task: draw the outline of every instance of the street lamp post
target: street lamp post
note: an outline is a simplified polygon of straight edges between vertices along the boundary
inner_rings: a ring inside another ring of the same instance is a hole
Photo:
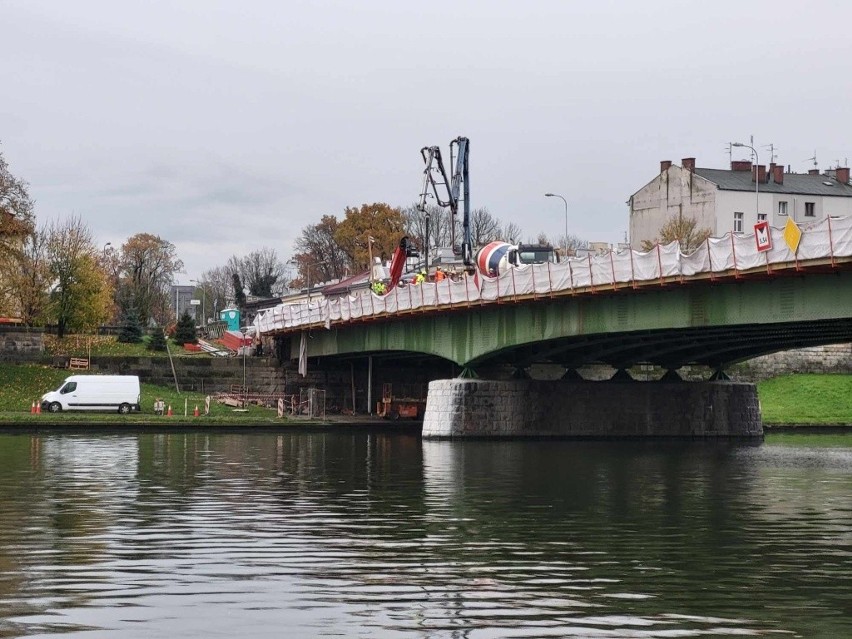
[[[310,304],[311,296],[311,269],[315,266],[326,264],[331,260],[324,260],[316,262],[305,265],[307,288],[307,298],[308,304]],[[294,259],[292,259],[288,262],[298,266],[298,262]]]
[[[190,282],[196,283],[201,290],[202,294],[202,326],[206,328],[206,292],[202,282],[195,279],[191,279]]]
[[[567,258],[568,248],[568,209],[567,200],[561,195],[553,193],[545,193],[545,197],[557,197],[563,200],[565,211],[565,255]]]
[[[243,353],[243,408],[246,408],[247,399],[246,376],[246,358],[247,348],[245,343],[246,337],[249,327],[245,326],[240,329],[243,337],[241,345]]]
[[[103,245],[102,252],[102,261],[101,263],[105,271],[110,267],[107,261],[107,251],[110,246],[111,248],[111,242],[107,242]],[[105,322],[102,322],[101,327],[105,326]]]
[[[758,153],[754,147],[750,145],[739,142],[735,142],[731,144],[734,147],[750,148],[755,157],[754,177],[755,183],[756,209],[756,216],[755,221],[758,221],[757,217],[759,214],[759,173],[758,169],[759,161]]]
[[[371,236],[369,234],[367,239],[368,247],[369,273],[368,281],[371,287],[372,286],[374,273],[373,272],[373,265],[372,246],[375,241],[375,239]]]

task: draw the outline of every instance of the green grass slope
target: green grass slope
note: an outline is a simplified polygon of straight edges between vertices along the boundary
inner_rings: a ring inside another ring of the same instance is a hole
[[[766,424],[852,424],[852,375],[806,374],[796,374],[769,379],[758,384],[758,394],[761,404],[763,420]]]
[[[64,413],[49,416],[50,420],[96,423],[100,421],[149,422],[153,419],[171,419],[178,421],[204,420],[224,423],[237,422],[266,423],[280,422],[276,410],[250,405],[246,411],[235,412],[233,408],[211,401],[209,416],[194,418],[193,414],[196,404],[203,416],[205,395],[197,393],[178,393],[174,388],[142,383],[141,387],[142,401],[142,412],[119,417],[118,413]],[[74,372],[44,366],[4,364],[0,365],[0,422],[24,422],[37,419],[46,420],[46,415],[30,415],[31,406],[47,391],[57,389],[66,378]],[[167,405],[171,405],[174,413],[172,418],[156,416],[153,411],[153,405],[156,398],[162,398]],[[188,419],[183,417],[185,405],[189,415]]]

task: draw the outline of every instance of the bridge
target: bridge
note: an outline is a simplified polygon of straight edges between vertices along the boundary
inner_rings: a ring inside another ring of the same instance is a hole
[[[672,369],[698,363],[717,369],[764,354],[792,348],[852,341],[852,218],[827,219],[804,231],[796,252],[789,249],[779,229],[773,229],[773,250],[763,253],[756,251],[754,237],[731,235],[711,241],[691,255],[681,255],[676,244],[645,253],[605,256],[510,270],[497,278],[483,278],[481,285],[472,278],[399,288],[382,297],[366,291],[354,297],[273,309],[255,321],[259,331],[265,335],[308,336],[303,356],[320,357],[359,354],[422,354],[443,358],[469,370],[504,362],[521,369],[535,363],[557,363],[571,370],[590,363],[605,363],[619,369],[645,363]],[[300,357],[301,339],[291,340],[291,357]]]
[[[356,357],[423,357],[446,360],[463,368],[468,379],[499,364],[513,366],[520,379],[531,364],[552,363],[566,368],[565,382],[441,380],[430,383],[423,436],[613,435],[756,436],[762,433],[756,391],[750,384],[679,383],[673,371],[658,385],[621,383],[570,385],[572,370],[591,363],[604,363],[621,370],[637,364],[655,364],[672,371],[686,365],[708,365],[717,371],[713,378],[725,380],[724,367],[756,356],[792,348],[852,341],[852,218],[826,219],[790,238],[781,229],[771,229],[772,249],[759,252],[753,236],[732,234],[710,240],[687,256],[674,244],[641,253],[636,251],[510,269],[494,278],[475,276],[399,288],[381,297],[368,291],[338,299],[322,299],[311,304],[283,305],[258,316],[254,323],[260,334],[286,339],[292,359]]]

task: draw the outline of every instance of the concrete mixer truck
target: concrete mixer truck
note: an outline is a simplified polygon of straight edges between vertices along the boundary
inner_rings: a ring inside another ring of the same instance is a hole
[[[486,245],[477,251],[475,259],[475,266],[481,274],[491,277],[495,277],[511,268],[530,264],[555,263],[559,262],[559,257],[552,246],[546,245],[531,245],[519,244],[515,245],[501,241],[495,241]]]

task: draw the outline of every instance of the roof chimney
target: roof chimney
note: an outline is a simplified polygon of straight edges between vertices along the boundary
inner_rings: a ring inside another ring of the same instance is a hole
[[[673,162],[669,160],[665,160],[660,162],[660,173],[664,172],[670,168]]]
[[[836,170],[836,179],[840,182],[844,184],[849,184],[850,180],[850,169],[847,167],[842,168],[838,167]]]
[[[755,181],[756,176],[758,183],[767,183],[766,165],[754,165],[752,172],[752,181]]]
[[[735,161],[731,161],[731,170],[734,171],[750,172],[752,170],[752,166],[751,161],[743,160],[737,160]]]
[[[682,158],[682,165],[683,169],[687,170],[693,174],[695,170],[695,157],[689,158]]]
[[[808,175],[819,175],[820,173],[818,168],[816,169],[811,169],[808,171]]]
[[[777,184],[783,184],[784,169],[783,165],[779,166],[780,165],[776,165],[772,167],[772,175],[773,181]]]

